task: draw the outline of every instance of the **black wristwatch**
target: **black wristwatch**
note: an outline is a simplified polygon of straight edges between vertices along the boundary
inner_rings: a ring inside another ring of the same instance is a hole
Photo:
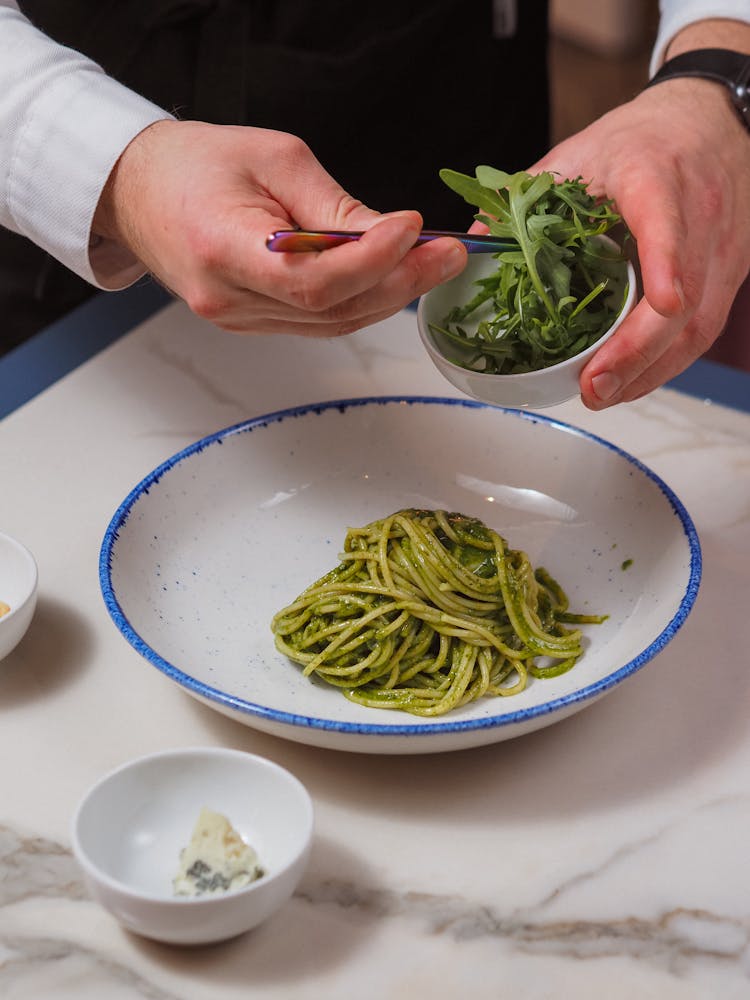
[[[728,89],[732,103],[746,128],[750,131],[750,55],[731,50],[710,48],[685,52],[667,61],[648,83],[647,87],[674,77],[694,77],[705,78],[720,83]]]

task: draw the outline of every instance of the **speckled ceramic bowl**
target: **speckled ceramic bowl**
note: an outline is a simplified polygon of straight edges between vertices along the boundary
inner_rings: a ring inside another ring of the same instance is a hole
[[[101,547],[101,589],[113,621],[131,645],[182,690],[241,722],[282,737],[337,749],[373,753],[429,753],[489,743],[529,732],[579,710],[639,669],[669,641],[692,607],[700,576],[700,548],[690,517],[670,489],[631,455],[596,437],[538,414],[490,407],[464,398],[376,397],[310,405],[261,416],[205,438],[167,460],[134,488],[114,515]],[[481,518],[562,582],[575,609],[609,614],[606,623],[586,630],[586,652],[575,668],[562,676],[533,683],[515,697],[481,699],[436,719],[355,704],[324,682],[309,678],[275,648],[271,617],[337,563],[348,526],[362,526],[406,507],[441,508]]]

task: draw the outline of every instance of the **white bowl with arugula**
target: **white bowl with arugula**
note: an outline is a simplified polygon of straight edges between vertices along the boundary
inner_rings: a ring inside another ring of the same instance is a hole
[[[579,393],[579,377],[586,364],[607,339],[613,336],[636,301],[636,276],[631,262],[610,234],[623,230],[622,221],[610,202],[593,199],[581,179],[556,181],[552,174],[505,173],[490,167],[477,167],[475,178],[447,170],[441,171],[442,180],[479,210],[475,218],[485,224],[493,235],[513,242],[519,248],[501,253],[472,255],[462,274],[422,296],[417,311],[421,340],[436,367],[456,388],[480,401],[504,406],[542,408],[564,402]]]

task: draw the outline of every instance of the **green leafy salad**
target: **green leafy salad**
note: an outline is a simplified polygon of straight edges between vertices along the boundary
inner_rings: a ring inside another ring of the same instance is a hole
[[[475,282],[479,290],[468,302],[451,310],[440,325],[431,324],[431,330],[459,349],[450,359],[468,369],[494,374],[516,374],[545,368],[577,355],[597,341],[613,324],[623,305],[627,289],[626,261],[620,250],[601,237],[623,221],[609,200],[596,201],[581,179],[556,181],[552,174],[507,173],[487,166],[478,166],[475,178],[447,169],[439,171],[442,181],[480,211],[474,217],[488,226],[490,234],[517,242],[519,248],[496,254],[497,270]]]

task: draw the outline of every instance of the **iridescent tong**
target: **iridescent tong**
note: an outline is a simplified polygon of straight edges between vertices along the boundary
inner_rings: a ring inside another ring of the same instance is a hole
[[[322,251],[357,240],[364,234],[360,231],[310,231],[298,230],[283,230],[271,233],[266,240],[266,245],[269,250],[276,252],[299,252]],[[449,237],[459,240],[467,249],[468,253],[496,253],[518,249],[518,245],[515,241],[501,239],[495,236],[435,230],[423,230],[416,240],[415,246],[425,243],[440,237]]]

